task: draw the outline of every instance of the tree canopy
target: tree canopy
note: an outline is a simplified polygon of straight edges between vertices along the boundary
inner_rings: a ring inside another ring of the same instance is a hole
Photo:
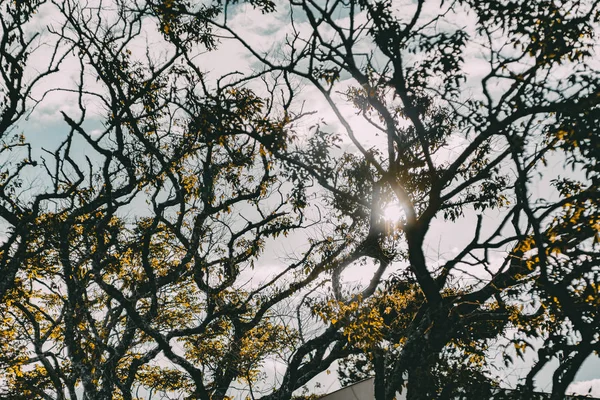
[[[233,398],[290,399],[307,383],[336,366],[343,385],[374,375],[376,400],[392,400],[399,391],[414,399],[491,398],[504,381],[496,376],[498,363],[510,369],[526,351],[535,353],[513,396],[532,399],[536,378],[545,367],[553,367],[551,399],[561,399],[586,358],[600,351],[600,68],[597,39],[600,2],[589,0],[459,0],[449,1],[285,0],[213,1],[165,0],[3,1],[0,13],[0,227],[0,399],[129,399],[178,398],[212,400]],[[208,68],[222,48],[236,49],[239,65],[224,72]],[[275,24],[276,32],[248,32],[242,16]],[[446,245],[455,249],[440,256],[434,252]],[[358,270],[363,283],[350,282]]]

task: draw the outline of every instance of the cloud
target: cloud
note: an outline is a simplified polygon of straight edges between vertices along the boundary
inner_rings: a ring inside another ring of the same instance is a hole
[[[90,136],[95,139],[97,139],[104,131],[101,129],[95,129],[90,132]]]

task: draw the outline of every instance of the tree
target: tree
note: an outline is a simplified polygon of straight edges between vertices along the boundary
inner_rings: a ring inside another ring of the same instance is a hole
[[[438,4],[422,1],[400,14],[393,2],[292,0],[288,3],[254,0],[244,5],[167,0],[84,3],[69,1],[11,2],[2,9],[2,152],[0,214],[7,231],[0,260],[0,393],[7,398],[149,398],[156,396],[207,399],[227,399],[240,384],[252,398],[285,399],[339,359],[348,381],[374,373],[377,399],[390,399],[405,389],[409,399],[487,396],[498,384],[491,375],[489,346],[506,344],[505,361],[533,346],[539,357],[524,380],[519,395],[532,394],[536,374],[555,357],[562,361],[554,374],[552,399],[561,399],[583,360],[598,350],[598,141],[598,76],[592,65],[599,12],[595,1],[457,1]],[[231,16],[232,7],[247,7],[268,16],[284,12],[291,29],[277,52],[264,54],[248,42]],[[60,112],[64,132],[55,148],[42,148],[15,131],[58,94],[75,106]],[[219,47],[219,40],[240,42],[263,67],[251,73],[215,75],[203,70],[202,57]],[[471,238],[448,260],[433,264],[425,251],[436,224],[474,220]],[[297,125],[307,117],[298,88],[307,83],[322,94],[344,131],[340,133],[319,123],[307,134]],[[289,240],[299,246],[265,283],[247,283],[250,270],[258,271],[270,249]],[[369,148],[340,106],[338,92],[381,139]],[[375,270],[368,284],[357,288],[344,285],[344,271],[357,264]],[[480,78],[470,75],[464,63],[475,45],[487,67]],[[267,359],[280,364],[276,377],[264,377]],[[51,26],[42,29],[36,15],[53,15]],[[65,85],[48,81],[67,72],[71,77]],[[386,217],[391,205],[402,209],[399,217]],[[548,185],[547,195],[536,197],[534,188]],[[492,256],[497,251],[504,259],[497,266]],[[42,68],[31,60],[47,60]]]
[[[293,121],[267,98],[260,98],[242,84],[226,77],[208,78],[194,57],[215,47],[215,39],[206,20],[218,14],[219,5],[202,7],[194,17],[187,17],[171,2],[16,2],[3,6],[3,155],[0,211],[8,234],[1,249],[0,324],[0,394],[5,398],[126,399],[168,396],[208,399],[227,398],[236,382],[247,385],[253,394],[265,388],[252,386],[262,377],[264,360],[286,360],[293,351],[306,354],[337,333],[332,329],[316,340],[300,340],[296,328],[279,311],[291,296],[316,284],[329,259],[320,252],[329,241],[317,239],[299,260],[291,260],[279,274],[258,285],[247,285],[248,276],[270,239],[306,228],[302,190],[290,189],[272,150],[284,150],[290,134],[285,128]],[[55,96],[65,96],[71,108],[51,110],[62,119],[54,149],[28,142],[26,133],[11,137],[25,117],[38,118]],[[303,384],[341,353],[337,350],[312,360],[320,367],[285,387],[286,394]],[[309,369],[299,354],[295,372]],[[46,29],[35,15],[52,16]],[[148,44],[139,46],[145,40],[158,41],[159,54]],[[48,61],[47,71],[37,64]],[[255,3],[267,10],[269,3]]]
[[[331,268],[333,298],[319,309],[324,319],[341,328],[350,344],[361,349],[361,356],[352,356],[342,371],[350,381],[366,366],[375,375],[376,399],[390,399],[405,386],[410,399],[475,395],[466,378],[454,382],[458,373],[482,377],[485,385],[493,387],[486,352],[491,343],[510,343],[519,357],[527,346],[536,349],[539,357],[523,381],[522,393],[532,393],[536,374],[553,359],[561,361],[553,376],[552,399],[561,399],[583,361],[591,354],[598,354],[598,182],[598,150],[599,84],[594,49],[600,15],[597,1],[419,1],[404,5],[391,1],[330,1],[297,0],[288,2],[290,28],[278,52],[266,53],[257,50],[228,22],[214,24],[236,38],[269,71],[310,83],[326,99],[353,147],[347,154],[332,153],[335,136],[317,129],[307,148],[278,156],[300,169],[321,187],[339,225],[333,242],[351,246]],[[433,226],[443,220],[454,223],[477,214],[477,222],[469,228],[472,238],[454,255],[437,266],[428,261],[426,251]],[[378,266],[370,284],[361,292],[344,291],[339,280],[344,268],[365,259]],[[372,126],[367,133],[358,132],[339,102],[341,96]],[[403,208],[401,218],[391,225],[383,216],[391,203]],[[506,254],[500,266],[494,264],[492,253],[499,250]],[[402,271],[380,287],[384,272]],[[480,75],[474,74],[467,62],[480,62]],[[536,188],[545,186],[547,195],[536,195]],[[512,364],[511,351],[505,351],[506,364]],[[381,141],[364,144],[377,134]],[[484,218],[493,209],[497,218]]]

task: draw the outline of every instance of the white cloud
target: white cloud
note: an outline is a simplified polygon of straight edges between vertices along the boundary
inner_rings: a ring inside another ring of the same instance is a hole
[[[90,134],[92,138],[96,139],[97,138],[104,132],[102,129],[93,129]]]

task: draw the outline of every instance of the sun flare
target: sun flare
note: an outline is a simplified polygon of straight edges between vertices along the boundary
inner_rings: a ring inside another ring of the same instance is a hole
[[[402,207],[398,204],[390,204],[383,209],[383,216],[385,220],[391,222],[395,222],[400,221],[404,214]]]

